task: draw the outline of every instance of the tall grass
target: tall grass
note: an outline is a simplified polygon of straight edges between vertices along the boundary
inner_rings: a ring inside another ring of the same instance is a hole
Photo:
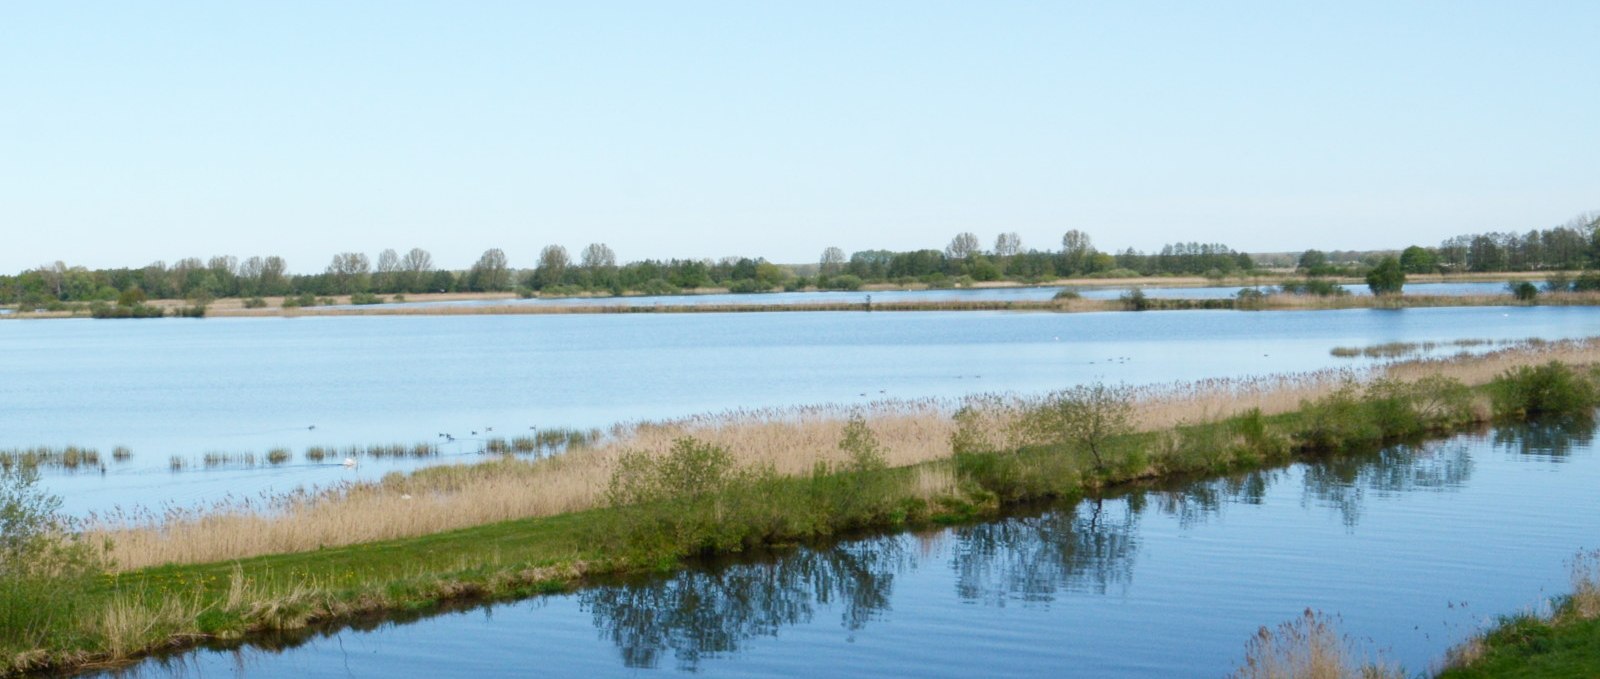
[[[1301,616],[1281,624],[1273,630],[1263,625],[1247,644],[1245,662],[1232,676],[1237,679],[1405,679],[1408,675],[1400,668],[1360,658],[1354,643],[1337,631],[1337,620],[1308,608]]]

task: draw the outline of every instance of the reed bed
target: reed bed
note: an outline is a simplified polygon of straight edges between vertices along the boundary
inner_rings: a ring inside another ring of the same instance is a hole
[[[22,449],[0,450],[0,467],[7,470],[18,467],[40,468],[73,471],[86,468],[95,469],[102,467],[102,462],[99,452],[95,449],[70,445],[62,448],[44,447],[34,447]],[[124,452],[128,449],[119,446],[116,451]],[[125,457],[116,457],[117,461],[125,460]]]
[[[266,502],[222,503],[200,510],[167,513],[161,516],[118,514],[95,517],[88,530],[90,537],[111,539],[110,557],[120,570],[172,563],[203,563],[422,535],[521,518],[548,516],[600,507],[620,457],[634,450],[660,455],[685,435],[729,450],[740,467],[769,469],[781,475],[806,475],[821,465],[841,465],[848,460],[838,444],[847,421],[858,414],[868,423],[888,467],[903,467],[951,457],[952,438],[965,423],[999,444],[1014,431],[1015,418],[1038,396],[982,395],[959,399],[885,401],[863,406],[826,405],[722,412],[660,422],[642,422],[617,425],[600,441],[559,455],[530,459],[502,458],[478,464],[441,466],[311,493],[295,493]],[[1210,422],[1256,409],[1267,415],[1287,412],[1348,386],[1383,378],[1412,381],[1439,374],[1470,384],[1483,384],[1512,368],[1558,361],[1573,365],[1600,365],[1600,338],[1507,348],[1478,355],[1418,360],[1381,366],[1248,379],[1222,379],[1144,387],[1134,390],[1134,429],[1146,431]],[[927,480],[928,488],[943,487],[943,480]]]
[[[1540,338],[1507,339],[1497,340],[1481,338],[1466,338],[1445,342],[1391,342],[1361,347],[1336,347],[1329,351],[1331,356],[1343,358],[1351,358],[1362,357],[1380,359],[1406,358],[1440,349],[1458,348],[1465,349],[1488,346],[1497,346],[1538,345],[1547,341]]]

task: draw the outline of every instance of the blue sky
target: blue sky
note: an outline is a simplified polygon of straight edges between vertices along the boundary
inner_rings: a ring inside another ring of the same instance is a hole
[[[1086,230],[1103,249],[1152,248],[1177,240],[1221,241],[1249,251],[1399,247],[1468,232],[1549,227],[1600,205],[1600,2],[1361,2],[1319,3],[816,2],[544,3],[529,2],[5,3],[0,18],[0,272],[61,260],[98,268],[216,254],[284,256],[296,272],[320,271],[336,251],[427,248],[444,267],[467,267],[486,247],[504,248],[514,266],[532,266],[542,245],[608,242],[622,258],[763,255],[780,262],[813,261],[822,249],[943,247],[957,231],[1021,233],[1025,247],[1055,248],[1065,229]]]

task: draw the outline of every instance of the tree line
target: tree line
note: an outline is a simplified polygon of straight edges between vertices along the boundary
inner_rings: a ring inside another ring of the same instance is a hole
[[[280,256],[185,258],[171,264],[156,262],[140,268],[89,269],[59,261],[12,275],[0,275],[0,303],[41,306],[61,302],[116,301],[134,293],[138,298],[205,300],[227,297],[382,295],[446,292],[505,292],[564,294],[591,292],[665,294],[696,288],[725,288],[735,292],[758,292],[782,289],[855,289],[866,283],[913,283],[951,285],[997,280],[1040,281],[1072,276],[1229,275],[1253,269],[1251,258],[1222,244],[1176,243],[1149,254],[1130,249],[1114,253],[1098,251],[1087,234],[1073,229],[1062,236],[1060,249],[1026,249],[1017,233],[1001,233],[988,250],[973,232],[958,233],[945,248],[908,251],[864,250],[848,254],[836,247],[825,248],[816,265],[780,266],[760,257],[727,257],[719,259],[649,259],[619,264],[614,251],[605,243],[590,243],[574,256],[562,245],[544,246],[531,268],[513,268],[505,252],[488,248],[468,270],[437,269],[429,252],[417,247],[403,253],[388,248],[374,260],[362,252],[337,253],[320,273],[293,274]]]
[[[58,261],[13,275],[0,275],[0,304],[46,306],[53,303],[127,300],[132,298],[206,300],[225,297],[312,296],[521,291],[525,294],[626,293],[667,294],[696,288],[725,288],[738,293],[811,288],[849,290],[871,283],[916,283],[939,286],[1002,280],[1037,282],[1070,277],[1122,277],[1180,275],[1216,277],[1259,272],[1250,256],[1219,243],[1172,243],[1151,254],[1132,249],[1101,252],[1086,232],[1071,229],[1062,235],[1059,248],[1029,249],[1015,232],[999,233],[988,248],[972,231],[956,234],[943,249],[844,251],[836,246],[824,249],[815,265],[780,266],[760,257],[648,259],[620,264],[609,245],[593,242],[572,255],[563,245],[544,246],[531,268],[514,268],[503,250],[488,248],[468,270],[439,269],[426,249],[382,250],[375,261],[359,251],[339,253],[318,273],[293,274],[280,256],[185,258],[171,264],[156,262],[140,268],[90,269]],[[1435,247],[1411,246],[1399,253],[1398,262],[1405,273],[1463,272],[1560,271],[1600,268],[1600,213],[1586,213],[1550,229],[1456,236]],[[1298,269],[1313,275],[1363,275],[1380,263],[1383,253],[1372,253],[1368,261],[1350,261],[1344,254],[1307,250],[1298,258]]]

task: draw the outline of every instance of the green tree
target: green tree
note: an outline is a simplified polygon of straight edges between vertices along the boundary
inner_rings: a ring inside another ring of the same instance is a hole
[[[1388,296],[1401,294],[1406,274],[1397,258],[1390,256],[1385,258],[1367,274],[1366,281],[1373,294],[1379,296]]]
[[[1030,439],[1045,443],[1064,443],[1076,445],[1089,452],[1097,470],[1106,469],[1106,445],[1111,438],[1131,432],[1132,426],[1132,393],[1127,387],[1097,383],[1090,385],[1081,385],[1049,395],[1044,402],[1028,411],[1021,422]]]
[[[485,251],[480,258],[473,266],[468,275],[468,286],[475,291],[485,291],[492,292],[510,289],[510,274],[506,256],[503,251],[498,248],[492,248]]]
[[[1413,245],[1404,249],[1401,254],[1399,260],[1401,266],[1405,273],[1412,274],[1425,274],[1434,272],[1438,266],[1437,258],[1431,250],[1420,246]]]
[[[570,258],[566,249],[559,245],[549,245],[542,249],[537,266],[530,277],[530,288],[541,289],[560,285],[570,264]]]

